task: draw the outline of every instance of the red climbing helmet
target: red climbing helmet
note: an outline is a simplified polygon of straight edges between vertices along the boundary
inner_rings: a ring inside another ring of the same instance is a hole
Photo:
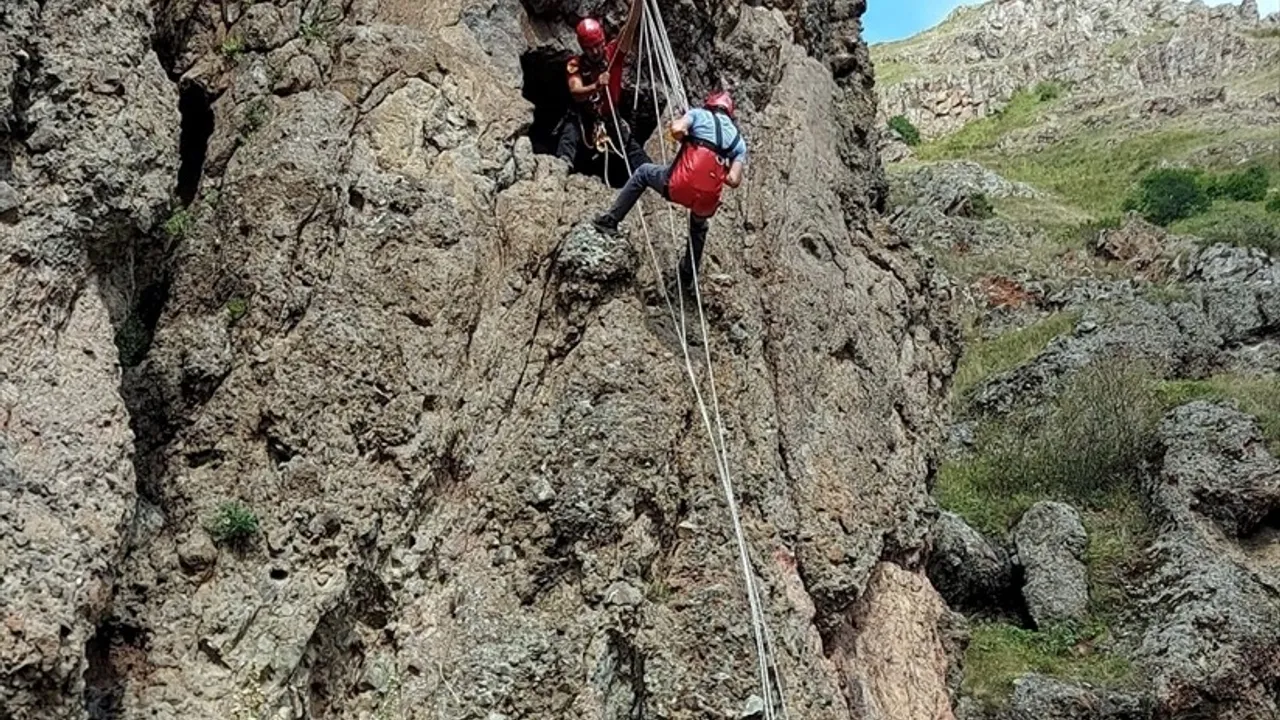
[[[592,18],[584,18],[577,24],[576,29],[577,38],[580,46],[584,50],[596,47],[604,44],[606,38],[604,30],[600,23],[596,20]]]
[[[707,96],[704,102],[704,107],[709,108],[718,108],[722,110],[731,118],[733,118],[735,109],[734,102],[730,94],[726,91],[721,90],[719,91],[714,91]]]

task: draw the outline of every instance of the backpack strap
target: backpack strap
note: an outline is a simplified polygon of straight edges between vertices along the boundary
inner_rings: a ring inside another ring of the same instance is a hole
[[[710,142],[695,137],[691,134],[687,135],[684,142],[704,147],[713,151],[721,158],[727,162],[732,162],[733,158],[732,147],[728,148],[724,147],[723,138],[723,133],[719,118],[716,115],[718,109],[712,109],[711,111],[716,134],[716,140],[714,144]],[[736,146],[738,139],[736,136],[733,145]]]

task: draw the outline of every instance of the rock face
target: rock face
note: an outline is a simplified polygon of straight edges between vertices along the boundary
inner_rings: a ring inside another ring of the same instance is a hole
[[[1280,581],[1280,565],[1264,549],[1275,541],[1264,539],[1256,552],[1250,539],[1231,535],[1261,533],[1255,514],[1274,510],[1280,483],[1276,460],[1263,451],[1256,425],[1233,409],[1199,401],[1175,409],[1164,420],[1160,432],[1165,451],[1160,473],[1153,476],[1146,491],[1163,529],[1148,553],[1152,570],[1146,579],[1141,609],[1148,623],[1136,655],[1142,670],[1151,677],[1158,718],[1206,715],[1217,718],[1275,717],[1280,712],[1274,690],[1280,677],[1280,604],[1274,591]]]
[[[877,48],[876,61],[881,68],[905,67],[911,70],[904,79],[881,85],[884,116],[906,115],[927,137],[945,133],[1002,108],[1016,91],[1049,80],[1070,84],[1080,94],[1131,99],[1159,89],[1173,102],[1188,94],[1185,89],[1205,85],[1230,75],[1267,69],[1275,61],[1277,50],[1253,32],[1261,27],[1277,27],[1277,20],[1260,20],[1256,7],[1208,6],[1176,0],[995,0],[973,8],[961,6],[940,26],[908,40]],[[1202,102],[1223,105],[1227,99],[1220,89]]]
[[[894,717],[947,716],[940,600],[916,571],[928,527],[925,481],[940,439],[946,378],[955,364],[954,333],[940,314],[941,287],[874,216],[885,189],[869,138],[874,109],[866,51],[856,32],[861,2],[840,7],[840,37],[819,32],[831,8],[723,6],[712,19],[682,3],[666,19],[676,47],[706,49],[680,57],[691,93],[707,91],[711,61],[742,94],[741,123],[754,151],[747,182],[714,219],[703,268],[708,358],[682,348],[656,288],[685,241],[679,218],[654,197],[628,221],[626,242],[609,242],[581,225],[613,192],[531,149],[532,104],[521,97],[521,54],[558,50],[577,5],[414,3],[78,3],[49,0],[6,7],[2,73],[24,91],[5,99],[6,142],[21,160],[3,169],[22,202],[4,236],[4,296],[20,300],[4,321],[2,491],[5,638],[0,646],[0,715],[16,717],[429,717],[698,717],[741,714],[758,692],[749,607],[710,438],[722,436],[790,710],[806,718],[850,718],[873,706]],[[239,550],[211,543],[206,526],[228,500],[248,506],[258,526]],[[700,382],[709,418],[695,406],[689,375]],[[38,46],[39,63],[10,60]],[[638,224],[647,212],[653,255]]]
[[[1126,694],[1097,689],[1035,674],[1029,674],[1017,679],[1006,716],[1011,720],[1144,720],[1151,717],[1150,705],[1143,699]]]
[[[109,608],[137,499],[128,411],[121,393],[113,336],[143,289],[124,267],[103,264],[112,255],[147,262],[145,235],[162,215],[176,167],[177,129],[176,97],[150,47],[144,0],[113,0],[95,3],[12,0],[0,14],[0,213],[0,432],[0,716],[18,719],[80,717],[84,706],[85,651]]]
[[[927,567],[928,577],[932,584],[953,609],[991,608],[1000,604],[1012,591],[1012,568],[1008,552],[990,541],[968,525],[958,515],[943,511],[933,527],[933,546]]]
[[[1043,628],[1057,623],[1085,617],[1088,607],[1087,569],[1082,561],[1089,542],[1078,513],[1071,506],[1057,502],[1038,502],[1023,514],[1012,534],[1019,562],[1026,574],[1022,590],[1028,611],[1036,625]]]

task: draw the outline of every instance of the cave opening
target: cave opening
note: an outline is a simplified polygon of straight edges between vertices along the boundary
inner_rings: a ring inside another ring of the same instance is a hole
[[[573,52],[553,47],[542,47],[523,53],[520,58],[523,77],[522,96],[534,106],[533,121],[528,132],[534,153],[555,156],[563,122],[574,121],[568,115],[571,105],[565,66]],[[658,123],[658,116],[647,87],[636,88],[632,82],[625,82],[618,115],[642,145],[652,134]],[[606,162],[604,154],[581,151],[576,156],[571,172],[591,175],[605,180],[611,187],[618,188],[625,184],[628,176],[625,162],[617,154],[609,154],[607,165],[608,175],[605,179]],[[641,102],[635,103],[635,92],[641,92]]]
[[[187,83],[182,87],[179,97],[179,109],[181,120],[179,143],[179,153],[180,163],[177,180],[176,194],[183,205],[189,205],[197,195],[206,157],[209,140],[214,130],[214,115],[212,109],[212,98],[203,87],[196,83]]]

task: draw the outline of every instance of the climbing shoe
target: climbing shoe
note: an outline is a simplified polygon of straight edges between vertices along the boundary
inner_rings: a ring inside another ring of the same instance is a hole
[[[619,231],[617,221],[607,214],[599,216],[592,220],[592,225],[600,232],[612,235],[616,235]]]

